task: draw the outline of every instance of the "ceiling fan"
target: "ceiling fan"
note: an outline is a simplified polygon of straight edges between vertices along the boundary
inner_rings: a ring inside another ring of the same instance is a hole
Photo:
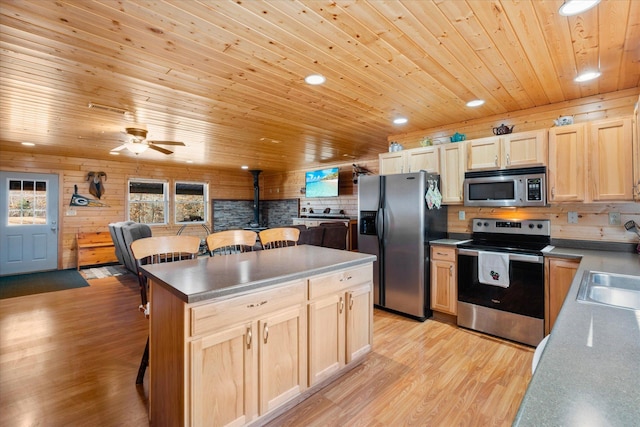
[[[146,129],[139,127],[126,127],[126,133],[129,138],[129,141],[122,145],[111,150],[112,151],[120,151],[126,148],[137,155],[145,151],[149,148],[168,155],[174,152],[157,145],[162,145],[185,146],[184,142],[170,141],[154,141],[146,139],[147,133]]]

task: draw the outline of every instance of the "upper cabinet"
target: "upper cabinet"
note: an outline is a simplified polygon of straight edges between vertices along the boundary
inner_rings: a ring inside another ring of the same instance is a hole
[[[556,127],[549,129],[549,163],[548,178],[549,202],[633,201],[634,196],[632,121],[631,117],[624,117],[566,126]]]
[[[424,170],[430,173],[440,174],[440,167],[439,150],[437,146],[431,146],[407,150],[379,154],[379,169],[381,175],[415,172]]]
[[[546,165],[547,151],[547,130],[538,130],[536,131],[524,132],[471,140],[467,142],[467,170],[471,171],[476,170],[508,168],[515,168]]]
[[[590,136],[588,146],[588,154],[590,161],[589,185],[587,195],[592,201],[632,201],[634,196],[633,158],[632,153],[632,121],[631,117],[622,118],[592,122],[590,126]]]
[[[633,182],[634,194],[634,200],[640,200],[640,95],[638,101],[636,104],[634,112],[633,121],[634,121],[633,128],[633,152],[634,174]]]
[[[396,152],[391,152],[379,154],[379,174],[381,175],[396,174],[404,172],[405,159],[406,159],[405,151],[400,151]]]
[[[554,127],[549,130],[549,142],[548,193],[549,202],[561,202],[565,201],[580,202],[585,200],[585,177],[587,161],[586,156],[586,123]]]
[[[445,144],[440,146],[441,190],[443,204],[461,204],[463,201],[463,185],[465,168],[466,144],[462,142],[457,143]]]

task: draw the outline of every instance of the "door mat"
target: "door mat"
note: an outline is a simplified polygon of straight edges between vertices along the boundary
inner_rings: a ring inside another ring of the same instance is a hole
[[[0,277],[0,299],[16,297],[48,292],[58,291],[89,286],[89,285],[79,272],[74,269],[69,269],[65,270],[60,270],[8,276]]]
[[[98,267],[86,269],[80,271],[86,280],[89,280],[102,278],[118,276],[126,274],[129,272],[126,268],[120,265],[112,265],[110,266]]]

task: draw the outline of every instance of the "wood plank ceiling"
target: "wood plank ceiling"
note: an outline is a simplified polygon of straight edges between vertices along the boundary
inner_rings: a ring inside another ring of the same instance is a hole
[[[28,150],[20,142],[34,142],[36,152],[110,160],[110,150],[126,142],[125,127],[145,124],[149,139],[183,141],[185,147],[167,147],[175,152],[169,156],[149,149],[140,155],[146,160],[236,168],[243,165],[268,171],[296,170],[329,163],[353,162],[387,150],[387,136],[635,87],[640,83],[640,0],[604,0],[594,9],[572,18],[557,14],[563,0],[376,0],[172,1],[4,0],[0,6],[1,73],[0,78],[0,150]],[[599,68],[604,75],[594,82],[577,84],[572,80],[580,71]],[[328,78],[324,86],[305,85],[304,76],[317,72]],[[466,107],[465,102],[478,98],[487,102],[476,109]],[[123,149],[118,159],[135,161],[136,155]],[[117,108],[120,112],[87,107],[91,103]],[[391,122],[400,115],[410,120],[400,127]]]

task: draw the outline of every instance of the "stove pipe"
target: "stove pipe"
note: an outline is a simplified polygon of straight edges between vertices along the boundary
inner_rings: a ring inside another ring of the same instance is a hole
[[[263,171],[260,170],[250,170],[253,176],[254,182],[254,205],[253,203],[254,218],[251,226],[258,227],[260,226],[260,210],[259,206],[260,202],[259,174]]]

